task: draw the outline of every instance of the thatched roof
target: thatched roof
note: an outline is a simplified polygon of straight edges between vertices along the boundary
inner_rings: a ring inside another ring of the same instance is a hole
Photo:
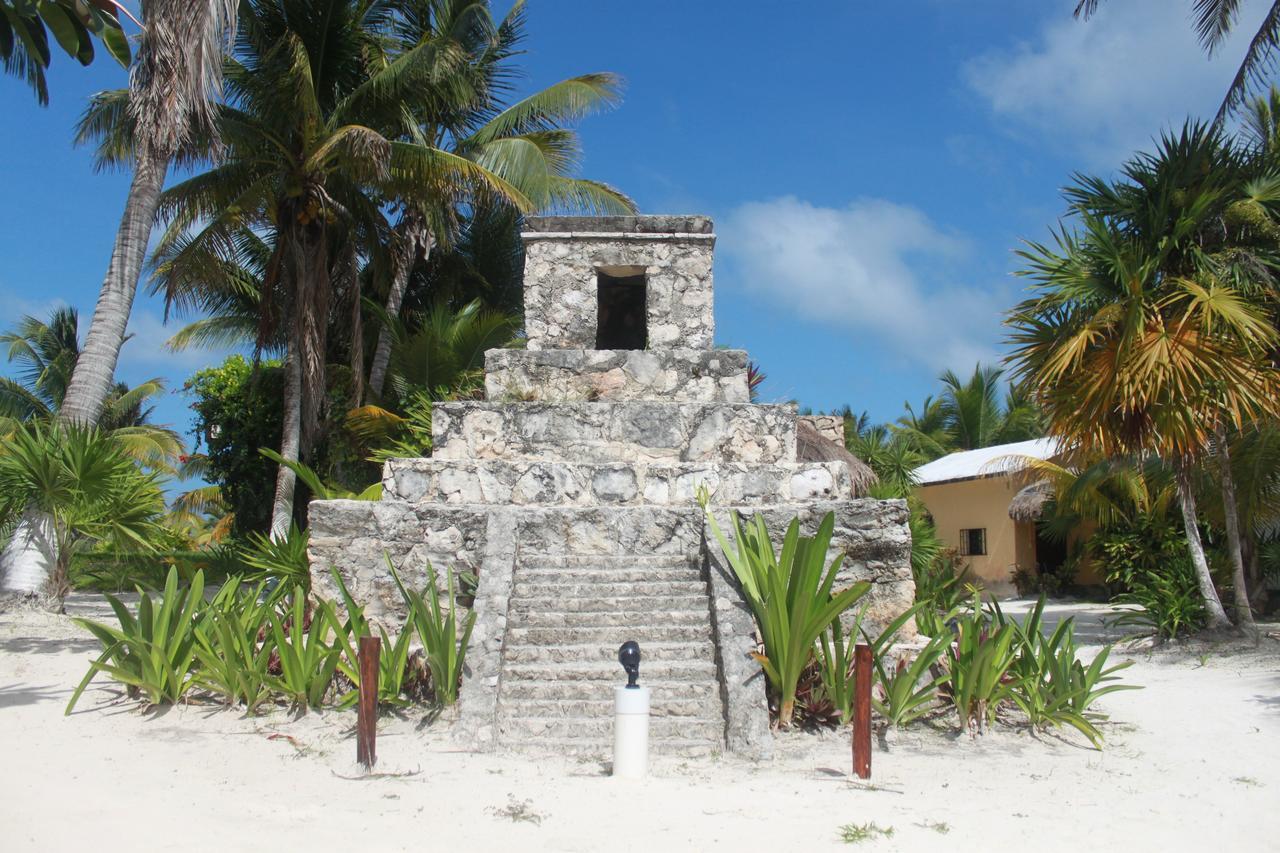
[[[1014,497],[1009,506],[1008,513],[1011,519],[1020,522],[1028,522],[1038,520],[1043,513],[1045,505],[1056,497],[1051,483],[1046,480],[1040,480],[1021,489]]]
[[[828,462],[835,461],[844,462],[848,469],[853,483],[853,497],[861,497],[867,494],[871,486],[877,482],[877,477],[869,466],[846,449],[832,442],[819,433],[815,427],[804,419],[799,419],[797,423],[797,460],[801,462]]]

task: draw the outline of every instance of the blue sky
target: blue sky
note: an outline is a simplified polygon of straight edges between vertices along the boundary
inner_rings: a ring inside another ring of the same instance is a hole
[[[822,3],[530,0],[527,89],[580,73],[609,69],[627,78],[622,108],[584,121],[584,175],[612,183],[632,195],[646,213],[706,213],[717,220],[717,337],[721,343],[748,349],[768,374],[763,396],[823,410],[848,404],[886,421],[935,390],[942,369],[965,370],[1000,357],[1000,313],[1019,299],[1013,252],[1021,238],[1042,238],[1061,210],[1058,191],[1074,170],[1108,173],[1162,129],[1189,116],[1211,116],[1268,2],[1246,1],[1238,33],[1212,61],[1199,51],[1187,20],[1190,0],[1111,0],[1089,24],[1071,19],[1074,0],[902,0],[896,3]],[[127,189],[128,175],[94,173],[88,150],[71,147],[72,127],[90,92],[125,84],[123,71],[103,59],[87,70],[58,55],[51,76],[52,105],[41,109],[19,81],[0,76],[0,154],[5,201],[0,209],[0,320],[6,328],[25,312],[44,316],[57,301],[78,306],[86,331]],[[222,359],[219,352],[166,353],[161,301],[146,295],[143,285],[118,373],[128,383],[163,375],[173,391],[159,406],[157,419],[187,430],[186,400],[176,391],[193,371]]]

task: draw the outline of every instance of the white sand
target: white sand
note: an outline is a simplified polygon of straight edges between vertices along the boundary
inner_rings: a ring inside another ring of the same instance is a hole
[[[378,770],[386,775],[359,780],[354,762],[353,713],[312,714],[296,722],[279,713],[262,719],[195,705],[145,715],[105,683],[90,689],[71,718],[61,712],[95,645],[64,617],[14,611],[0,615],[0,731],[4,748],[0,849],[15,850],[533,850],[841,850],[840,826],[874,822],[894,834],[858,845],[862,849],[905,850],[1232,850],[1280,850],[1280,642],[1266,638],[1258,650],[1220,652],[1202,662],[1197,650],[1138,654],[1126,678],[1147,688],[1105,698],[1107,749],[1097,753],[1075,734],[1037,738],[1020,729],[1004,729],[976,740],[948,733],[952,720],[908,730],[888,753],[877,744],[871,786],[851,782],[848,737],[793,734],[779,740],[777,760],[758,766],[731,759],[658,763],[650,780],[628,784],[606,777],[600,765],[457,752],[442,725],[423,726],[422,713],[381,723]],[[541,822],[511,818],[521,807]]]

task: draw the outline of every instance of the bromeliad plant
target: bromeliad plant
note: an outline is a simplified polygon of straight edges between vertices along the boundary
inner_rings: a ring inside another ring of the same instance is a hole
[[[337,620],[332,604],[322,600],[317,602],[308,615],[306,592],[298,585],[293,592],[291,606],[284,613],[274,612],[271,618],[271,635],[279,661],[280,676],[270,676],[268,682],[275,691],[291,702],[297,710],[304,711],[309,707],[320,708],[331,684],[338,665],[342,649],[328,640]]]
[[[825,514],[814,536],[800,536],[798,518],[790,521],[780,552],[776,552],[763,518],[758,515],[745,524],[736,511],[731,513],[736,546],[727,540],[711,512],[705,491],[699,496],[711,528],[741,587],[754,616],[764,645],[764,653],[756,656],[779,701],[778,725],[790,726],[794,712],[798,680],[814,654],[815,646],[830,624],[871,589],[867,582],[858,582],[836,593],[831,593],[844,555],[839,555],[824,569],[826,557],[834,529],[834,513]]]
[[[101,655],[95,660],[69,700],[65,713],[69,715],[94,675],[101,672],[126,685],[131,696],[142,693],[151,705],[176,702],[184,696],[193,683],[193,665],[196,657],[197,631],[205,611],[203,572],[197,572],[190,587],[184,592],[179,591],[177,568],[169,571],[160,600],[154,600],[148,592],[138,587],[140,597],[137,614],[133,614],[116,596],[105,595],[120,624],[118,628],[80,617],[74,620],[92,633],[104,647]]]

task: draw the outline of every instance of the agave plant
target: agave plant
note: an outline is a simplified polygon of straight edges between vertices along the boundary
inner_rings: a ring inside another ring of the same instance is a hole
[[[120,625],[114,627],[83,618],[74,619],[97,638],[103,649],[70,698],[64,713],[69,715],[95,674],[102,673],[128,686],[130,695],[143,694],[151,705],[175,702],[182,698],[194,683],[193,668],[196,656],[197,632],[204,610],[204,580],[202,571],[197,573],[189,588],[180,592],[178,585],[178,573],[175,567],[169,571],[161,597],[157,603],[143,588],[137,588],[140,597],[136,616],[114,595],[105,595]]]
[[[815,644],[831,623],[869,591],[870,583],[858,582],[836,593],[831,593],[844,555],[839,555],[823,570],[834,527],[834,513],[825,514],[814,536],[800,536],[798,518],[790,522],[779,554],[775,551],[763,518],[757,514],[746,526],[736,512],[731,513],[737,547],[729,543],[704,501],[703,506],[711,528],[740,583],[763,639],[764,653],[756,656],[779,700],[778,725],[790,725],[794,712],[798,680],[814,653]]]

